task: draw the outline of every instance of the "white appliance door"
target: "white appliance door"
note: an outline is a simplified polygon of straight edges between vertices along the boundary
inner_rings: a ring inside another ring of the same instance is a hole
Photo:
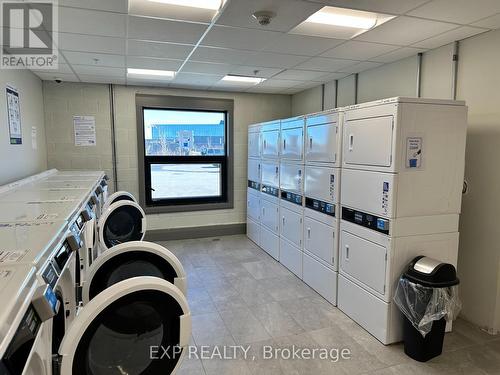
[[[303,186],[304,166],[296,164],[281,163],[280,168],[280,188],[285,191],[297,193],[302,195],[303,190]]]
[[[343,206],[357,209],[361,211],[384,217],[394,217],[395,210],[394,197],[396,196],[395,191],[397,179],[397,175],[388,173],[343,169],[341,183],[341,201]]]
[[[261,165],[261,181],[263,185],[270,186],[278,188],[279,186],[279,175],[280,177],[279,168],[279,164],[271,162],[262,162]]]
[[[303,219],[302,214],[295,212],[281,206],[280,214],[281,218],[281,236],[285,238],[296,246],[300,248],[302,247],[303,225]]]
[[[257,221],[260,221],[260,193],[258,192],[254,193],[250,192],[250,189],[248,189],[247,196],[247,215]]]
[[[343,159],[346,165],[362,165],[371,166],[390,167],[392,162],[393,121],[393,116],[379,117],[346,121],[344,129],[344,148]]]
[[[261,199],[261,224],[266,227],[270,230],[277,234],[279,233],[279,209],[278,205],[268,201],[264,199]]]
[[[301,250],[293,245],[285,239],[281,238],[280,241],[280,251],[279,253],[280,257],[279,261],[286,267],[296,275],[300,278],[302,278],[302,260],[303,254]]]
[[[317,199],[325,202],[334,204],[338,202],[338,191],[337,186],[339,186],[340,176],[340,170],[337,168],[310,166],[306,166],[305,171],[305,197]]]
[[[100,244],[104,247],[108,249],[119,244],[126,242],[139,240],[143,240],[146,230],[146,216],[143,210],[137,203],[130,201],[120,201],[111,205],[103,214],[99,220],[98,224],[99,238]]]
[[[259,159],[248,159],[248,180],[256,182],[260,182],[260,172],[261,164]]]
[[[350,276],[366,287],[373,290],[381,295],[385,295],[386,265],[387,261],[386,257],[387,251],[386,247],[363,238],[344,230],[341,232],[340,247],[340,269],[342,273]]]
[[[247,217],[247,237],[260,247],[260,224],[249,217]]]
[[[305,249],[331,265],[336,266],[335,260],[336,244],[336,231],[333,227],[306,216],[304,218],[304,245]]]
[[[264,250],[275,259],[279,260],[280,251],[279,250],[279,236],[271,231],[262,226],[261,227],[260,247]]]
[[[337,149],[338,141],[337,143],[338,129],[336,122],[318,125],[310,126],[307,127],[306,147],[306,161],[314,162],[335,163],[337,160],[337,154],[339,150]]]
[[[248,156],[251,157],[260,157],[260,133],[258,132],[249,132],[248,135]]]
[[[267,158],[278,158],[279,152],[279,130],[274,130],[270,131],[266,131],[262,132],[262,157]]]
[[[281,158],[291,160],[302,160],[303,155],[304,133],[303,128],[294,128],[290,129],[286,129],[282,130],[281,135]]]
[[[187,349],[191,335],[191,317],[187,300],[177,287],[165,280],[154,277],[136,277],[113,285],[98,295],[81,310],[67,332],[59,349],[61,360],[61,374],[138,374],[142,373],[155,374],[170,374],[177,370]],[[179,347],[180,353],[163,356],[156,358],[150,354],[150,347],[167,348]]]

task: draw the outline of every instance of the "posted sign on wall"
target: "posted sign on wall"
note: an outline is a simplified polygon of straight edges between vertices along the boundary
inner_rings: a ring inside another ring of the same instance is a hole
[[[96,146],[96,137],[95,116],[73,116],[74,128],[74,132],[75,146]]]
[[[6,91],[7,103],[8,121],[10,140],[10,144],[22,144],[22,135],[21,118],[20,105],[19,94],[17,90],[13,87],[7,86]]]

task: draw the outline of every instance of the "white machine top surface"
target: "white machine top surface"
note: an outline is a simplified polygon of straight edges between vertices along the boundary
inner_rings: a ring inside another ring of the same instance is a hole
[[[76,181],[71,179],[69,180],[57,180],[43,179],[45,180],[38,181],[32,184],[26,186],[27,188],[40,189],[64,189],[68,190],[75,189],[85,189],[89,190],[95,188],[98,183],[97,179],[85,180],[78,180]]]
[[[69,220],[76,214],[80,206],[75,201],[45,202],[47,203],[37,202],[32,203],[20,202],[16,202],[0,201],[0,223],[13,222],[29,222],[36,221],[59,220]]]
[[[26,300],[26,298],[30,298],[32,291],[37,281],[36,276],[36,270],[32,266],[25,264],[19,264],[17,265],[11,264],[9,265],[0,265],[0,299],[2,302],[0,306],[0,356],[3,356],[4,352],[8,346],[8,332],[16,328],[12,325],[20,313],[24,315],[24,311],[19,311]]]
[[[444,105],[461,106],[465,106],[465,101],[450,100],[440,99],[416,98],[408,97],[393,97],[389,98],[377,100],[360,104],[356,104],[344,107],[343,110],[350,110],[354,109],[370,107],[380,105],[392,103],[408,103],[425,104]]]
[[[0,223],[0,266],[4,266],[24,264],[32,266],[41,267],[52,253],[55,249],[55,246],[59,241],[62,235],[66,234],[67,225],[66,221],[55,221],[23,223]]]
[[[35,188],[31,185],[27,185],[0,195],[0,202],[46,202],[69,201],[75,201],[82,203],[88,196],[90,192],[89,189],[41,189]]]
[[[105,174],[104,171],[88,171],[84,170],[82,171],[73,170],[69,171],[58,171],[54,174],[51,176],[85,176],[99,178],[103,178]]]

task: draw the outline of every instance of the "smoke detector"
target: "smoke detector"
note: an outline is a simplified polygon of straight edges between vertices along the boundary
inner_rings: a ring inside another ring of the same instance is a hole
[[[272,19],[276,16],[276,13],[271,11],[259,11],[252,14],[252,17],[257,20],[260,25],[262,26],[266,26],[270,24]]]

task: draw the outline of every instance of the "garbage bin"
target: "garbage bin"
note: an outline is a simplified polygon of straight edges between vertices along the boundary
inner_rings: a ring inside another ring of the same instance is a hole
[[[456,275],[456,270],[454,266],[428,257],[419,256],[410,263],[407,270],[401,277],[395,292],[394,301],[405,316],[403,329],[404,351],[410,357],[421,362],[425,362],[441,354],[443,344],[446,322],[455,319],[460,311],[461,305],[458,295],[458,288],[459,280]]]

